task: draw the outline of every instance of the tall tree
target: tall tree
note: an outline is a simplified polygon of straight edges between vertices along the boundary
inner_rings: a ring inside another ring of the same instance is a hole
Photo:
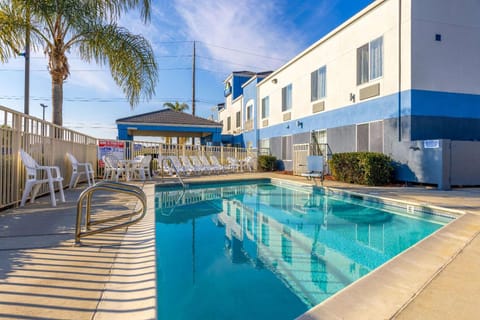
[[[181,112],[182,112],[189,109],[189,105],[185,103],[180,103],[177,101],[174,103],[168,102],[164,103],[164,105],[163,106],[168,108],[174,111]]]
[[[144,23],[150,20],[150,0],[4,0],[0,0],[0,61],[5,62],[24,48],[26,28],[30,30],[32,49],[43,48],[48,60],[48,67],[52,82],[53,123],[59,125],[63,124],[63,84],[70,74],[67,53],[76,52],[82,60],[108,66],[114,80],[123,91],[133,109],[142,99],[149,99],[154,95],[158,74],[156,63],[151,45],[143,36],[134,34],[117,24],[122,14],[132,9],[140,9]],[[28,10],[30,19],[26,19]]]

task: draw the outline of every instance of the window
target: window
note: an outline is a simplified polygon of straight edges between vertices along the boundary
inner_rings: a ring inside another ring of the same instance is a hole
[[[357,85],[365,83],[383,76],[383,37],[380,37],[358,48],[357,49]]]
[[[262,99],[262,104],[261,115],[262,119],[269,117],[269,97],[267,96]]]
[[[287,111],[291,109],[292,107],[292,86],[290,83],[289,85],[283,88],[282,89],[282,111]]]
[[[281,139],[282,139],[281,142],[282,160],[292,160],[292,136],[282,136]]]
[[[231,129],[231,117],[227,117],[227,131],[230,131]]]
[[[384,137],[383,128],[383,121],[376,121],[372,122],[363,124],[358,124],[356,127],[357,152],[358,151],[383,152],[384,145],[383,144]]]
[[[241,125],[241,112],[239,111],[237,112],[236,113],[236,128],[239,128]]]
[[[315,101],[324,98],[326,95],[326,66],[324,66],[319,69],[311,73],[311,101]]]
[[[248,107],[247,105],[246,112],[246,120],[248,121],[252,119],[252,111],[253,107],[254,106],[250,105]]]
[[[327,131],[325,130],[322,130],[318,131],[312,131],[311,138],[311,148],[312,146],[311,154],[314,155],[325,155],[328,153],[327,146]]]

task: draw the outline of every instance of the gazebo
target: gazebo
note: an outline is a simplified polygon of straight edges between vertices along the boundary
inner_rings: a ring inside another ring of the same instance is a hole
[[[134,136],[165,137],[200,137],[202,145],[210,144],[213,145],[221,145],[221,139],[222,124],[217,122],[182,112],[174,111],[170,109],[163,109],[163,110],[137,115],[116,120],[118,135],[118,139],[123,140],[133,140]]]

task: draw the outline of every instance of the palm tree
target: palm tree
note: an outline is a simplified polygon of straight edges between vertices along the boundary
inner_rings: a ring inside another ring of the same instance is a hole
[[[174,111],[178,112],[182,112],[189,109],[189,105],[185,103],[180,103],[177,101],[174,103],[168,102],[164,103],[164,105],[163,106],[168,108]]]
[[[125,94],[132,108],[138,104],[141,98],[149,99],[155,94],[155,85],[158,79],[157,67],[152,47],[144,37],[132,33],[117,24],[121,14],[131,9],[139,8],[144,22],[149,21],[151,0],[15,0],[5,1],[1,0],[0,5],[0,62],[6,62],[10,58],[22,51],[25,46],[25,34],[29,29],[33,49],[43,48],[48,60],[48,67],[52,82],[53,123],[59,125],[63,123],[63,83],[70,74],[67,53],[75,51],[83,61],[109,66],[112,77]]]

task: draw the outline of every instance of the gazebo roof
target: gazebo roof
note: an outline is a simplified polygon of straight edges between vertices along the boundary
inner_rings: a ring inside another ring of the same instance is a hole
[[[205,127],[222,127],[222,124],[214,121],[192,115],[187,113],[174,111],[170,109],[165,109],[156,111],[133,116],[119,119],[115,120],[117,124],[121,123],[125,124],[130,123],[141,124],[164,125],[186,126]]]

